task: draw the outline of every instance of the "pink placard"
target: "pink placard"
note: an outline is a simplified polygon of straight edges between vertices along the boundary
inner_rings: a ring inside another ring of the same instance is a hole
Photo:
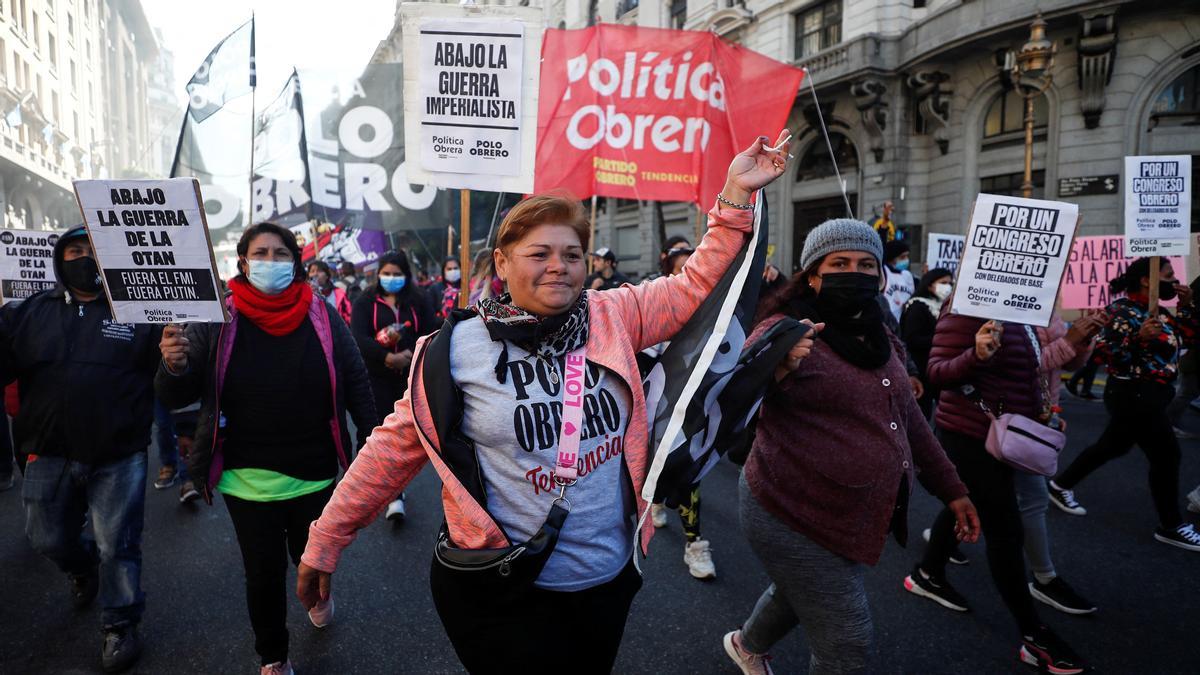
[[[1108,286],[1109,281],[1122,273],[1126,267],[1133,259],[1124,257],[1124,238],[1120,235],[1076,237],[1061,287],[1061,300],[1063,309],[1089,309],[1106,307],[1112,300]],[[1185,273],[1183,257],[1171,257],[1170,260],[1177,276]],[[1174,306],[1175,302],[1164,302],[1163,306]]]

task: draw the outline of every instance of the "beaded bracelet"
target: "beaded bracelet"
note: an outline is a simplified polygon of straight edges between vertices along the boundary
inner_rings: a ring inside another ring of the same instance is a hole
[[[737,204],[723,197],[722,193],[718,193],[717,197],[718,201],[732,208],[743,210],[753,210],[753,204]]]

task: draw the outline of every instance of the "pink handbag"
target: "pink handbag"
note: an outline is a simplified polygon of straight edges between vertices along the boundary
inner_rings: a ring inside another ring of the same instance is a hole
[[[1021,471],[1050,477],[1057,473],[1058,458],[1066,443],[1065,433],[1024,415],[1008,413],[995,416],[981,398],[969,396],[991,420],[985,447],[993,457]],[[1040,373],[1040,386],[1043,406],[1048,416],[1050,403],[1048,381],[1045,373]],[[1040,371],[1041,351],[1037,336],[1031,327],[1026,325],[1025,330],[1031,342]]]
[[[1019,414],[1004,414],[997,417],[988,412],[991,422],[985,445],[988,452],[997,459],[1025,472],[1051,477],[1057,473],[1059,455],[1066,443],[1065,434],[1040,422]]]

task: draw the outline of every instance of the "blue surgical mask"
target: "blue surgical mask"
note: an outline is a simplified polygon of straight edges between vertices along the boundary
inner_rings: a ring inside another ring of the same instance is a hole
[[[905,271],[909,269],[910,265],[910,260],[905,259],[896,262],[894,266],[897,271]]]
[[[289,261],[248,260],[248,278],[251,284],[260,291],[269,295],[274,295],[280,293],[290,285],[295,278],[295,264]]]
[[[398,293],[406,286],[406,276],[388,276],[380,276],[379,278],[381,286],[386,293]]]

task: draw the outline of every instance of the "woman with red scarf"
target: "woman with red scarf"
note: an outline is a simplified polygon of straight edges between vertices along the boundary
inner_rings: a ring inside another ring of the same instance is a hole
[[[245,569],[247,603],[263,674],[289,674],[286,581],[288,559],[297,564],[307,542],[309,523],[318,517],[332,493],[339,467],[348,468],[352,448],[345,417],[349,411],[362,444],[377,420],[367,372],[349,329],[335,310],[313,292],[300,265],[300,251],[292,232],[269,222],[248,227],[237,246],[239,275],[228,283],[230,323],[166,327],[160,345],[163,358],[155,384],[158,397],[171,409],[202,401],[189,468],[197,489],[211,505],[213,490],[221,492],[234,526]],[[308,612],[313,624],[322,628],[333,616],[332,598]]]

